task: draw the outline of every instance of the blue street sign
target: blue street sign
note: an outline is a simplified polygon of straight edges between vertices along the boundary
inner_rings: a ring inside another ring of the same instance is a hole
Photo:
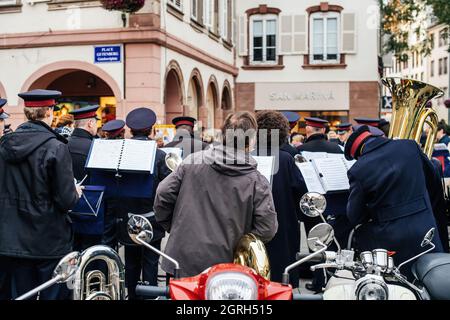
[[[94,47],[94,63],[104,63],[121,62],[121,46],[119,45],[113,45],[109,46],[98,46]]]

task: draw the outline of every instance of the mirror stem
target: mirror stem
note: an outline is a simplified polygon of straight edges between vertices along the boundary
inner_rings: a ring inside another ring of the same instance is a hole
[[[408,263],[416,259],[417,259],[423,255],[424,255],[429,252],[435,249],[435,244],[431,242],[431,244],[430,242],[431,248],[405,261],[398,266],[398,270],[400,270],[402,266],[403,266]]]
[[[149,249],[161,256],[173,263],[175,266],[174,278],[178,278],[179,276],[180,275],[176,276],[177,272],[179,274],[180,269],[179,264],[177,261],[160,251],[155,248],[143,240],[141,238],[141,234],[145,235],[145,232],[141,232],[136,238],[139,243],[140,243]]]
[[[16,300],[26,300],[30,298],[38,293],[43,290],[44,290],[58,282],[64,278],[62,275],[57,275],[57,276],[44,283],[32,290],[22,295],[15,299]]]
[[[286,267],[283,274],[282,275],[282,284],[287,286],[288,284],[289,286],[289,271],[297,267],[305,262],[309,261],[309,260],[325,251],[326,251],[327,247],[326,245],[319,241],[318,242],[323,248],[300,260]]]

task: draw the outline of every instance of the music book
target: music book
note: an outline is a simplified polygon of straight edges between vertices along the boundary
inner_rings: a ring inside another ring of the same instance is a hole
[[[95,139],[92,144],[86,165],[86,169],[94,169],[120,171],[131,172],[146,172],[152,174],[156,155],[157,146],[155,141],[147,140],[136,140],[132,139],[114,140]]]
[[[273,156],[253,156],[257,163],[257,169],[269,182],[272,186],[272,178],[274,169],[275,161],[275,157]]]
[[[310,161],[302,163],[296,163],[302,174],[309,192],[317,192],[323,194],[330,192],[345,191],[350,188],[347,172],[349,168],[347,163],[340,157],[321,158],[313,159]]]

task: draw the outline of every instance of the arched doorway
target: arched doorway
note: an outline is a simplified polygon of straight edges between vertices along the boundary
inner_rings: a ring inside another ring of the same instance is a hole
[[[103,115],[103,120],[99,120],[99,127],[103,123],[112,119],[116,118],[117,111],[117,107],[120,106],[121,98],[120,90],[115,80],[103,70],[96,66],[85,62],[75,61],[61,61],[43,67],[31,75],[26,81],[22,87],[22,92],[35,89],[42,89],[57,90],[62,92],[62,97],[57,101],[60,103],[61,111],[55,113],[56,117],[83,106],[96,104],[101,106],[97,113],[100,119]]]
[[[165,87],[164,98],[166,117],[166,123],[171,123],[173,118],[183,115],[183,96],[184,98],[183,89],[183,77],[179,65],[174,61],[172,61],[167,69],[165,81]]]
[[[203,88],[201,76],[198,70],[195,68],[191,75],[188,86],[187,102],[186,106],[185,115],[190,116],[195,118],[202,123],[203,128],[207,120],[207,114],[205,108],[203,108]]]
[[[231,88],[228,82],[226,80],[225,82],[222,91],[221,106],[223,118],[224,119],[226,118],[228,114],[232,112],[232,105],[233,107],[232,101]]]
[[[214,76],[212,76],[209,81],[206,96],[206,124],[205,122],[206,128],[212,129],[220,127],[222,115],[219,109],[218,97],[217,82]]]

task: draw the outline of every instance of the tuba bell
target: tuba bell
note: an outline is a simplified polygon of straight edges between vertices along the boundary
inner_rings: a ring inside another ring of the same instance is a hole
[[[389,134],[389,138],[394,139],[411,139],[420,144],[420,139],[426,123],[430,127],[430,131],[423,149],[424,153],[431,158],[437,133],[438,117],[435,111],[431,108],[426,107],[427,103],[434,98],[442,97],[445,92],[433,86],[426,83],[411,79],[391,78],[386,78],[381,81],[391,91],[392,97],[392,119]]]
[[[250,233],[243,236],[238,243],[235,250],[234,255],[234,263],[249,267],[255,270],[259,275],[268,280],[270,280],[270,265],[268,255],[265,247],[262,241],[257,238],[254,234]]]
[[[73,291],[73,300],[125,300],[125,275],[124,266],[118,254],[110,247],[102,245],[96,245],[85,250],[80,256],[77,270],[74,276]],[[108,274],[106,276],[101,270],[96,270],[85,272],[88,265],[92,262],[100,260],[105,262]]]

